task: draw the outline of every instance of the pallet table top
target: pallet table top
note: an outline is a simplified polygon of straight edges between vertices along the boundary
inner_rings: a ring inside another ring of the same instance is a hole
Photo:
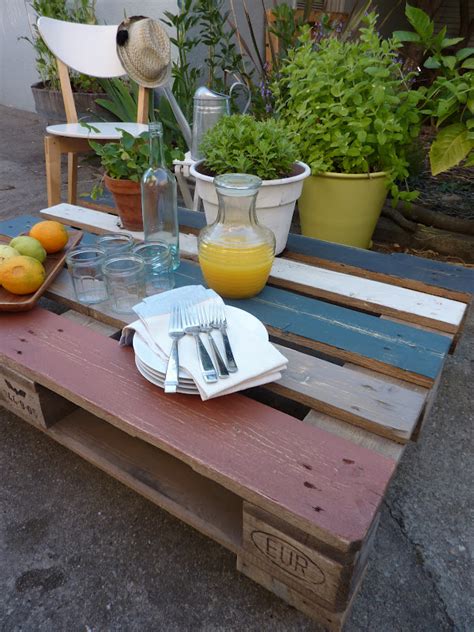
[[[108,434],[111,443],[119,430],[160,450],[224,490],[230,507],[233,498],[279,517],[314,540],[339,563],[346,565],[371,537],[382,499],[407,442],[415,439],[435,396],[445,359],[457,342],[474,289],[474,271],[408,256],[393,257],[291,236],[287,252],[275,260],[269,284],[257,298],[228,302],[255,314],[267,327],[274,342],[290,362],[281,380],[250,394],[237,394],[205,402],[185,395],[168,396],[145,380],[135,370],[132,350],[119,347],[117,341],[72,320],[38,308],[29,313],[0,315],[0,355],[3,366],[54,392],[117,429]],[[76,302],[68,272],[63,270],[46,295],[87,317],[88,324],[107,324],[109,331],[120,328],[128,321],[104,304],[85,306]],[[115,216],[64,204],[43,211],[43,215],[87,231],[86,242],[98,234],[117,229]],[[183,261],[175,277],[178,286],[204,282],[196,259],[196,232],[204,220],[200,213],[181,211]],[[242,535],[235,527],[237,508],[210,527],[198,514],[205,509],[187,510],[184,519],[238,553]],[[89,433],[85,420],[73,427],[72,419],[51,427],[51,436],[85,454],[90,453],[72,432]],[[37,218],[24,217],[0,223],[0,233],[16,235]],[[302,405],[306,415],[304,421],[282,411],[276,400],[281,396],[293,405]],[[248,524],[257,524],[261,518],[250,508],[246,512]],[[326,597],[336,603],[338,596],[330,591]],[[81,441],[92,443],[91,434]]]

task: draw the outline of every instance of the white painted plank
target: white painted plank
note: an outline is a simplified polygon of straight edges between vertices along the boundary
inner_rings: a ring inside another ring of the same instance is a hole
[[[385,307],[396,312],[412,314],[421,318],[448,324],[457,328],[460,324],[465,313],[466,305],[460,302],[393,285],[321,268],[290,260],[276,258],[270,275],[276,279],[284,280],[320,290],[336,295],[352,298],[372,305]]]
[[[341,298],[343,302],[370,309],[375,307],[377,311],[417,322],[449,331],[455,332],[461,323],[467,306],[460,302],[396,286],[282,258],[276,258],[272,268],[271,277],[275,280],[299,285],[324,298]],[[40,212],[43,216],[60,220],[67,224],[97,233],[114,232],[125,232],[131,234],[137,240],[143,240],[143,233],[127,231],[118,228],[116,216],[86,208],[63,203]],[[180,233],[180,250],[184,256],[193,257],[197,256],[197,239],[195,235]]]
[[[138,232],[127,230],[120,228],[118,223],[119,219],[116,215],[114,215],[75,205],[65,203],[61,203],[52,207],[45,209],[40,212],[42,216],[46,218],[60,221],[65,224],[97,234],[102,234],[112,232],[130,234],[136,241],[142,241],[144,238],[143,232]],[[190,257],[197,256],[197,235],[180,233],[180,250],[183,255]]]

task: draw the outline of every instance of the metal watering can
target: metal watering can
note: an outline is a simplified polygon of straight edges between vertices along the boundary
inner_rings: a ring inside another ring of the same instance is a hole
[[[215,92],[204,86],[197,89],[194,95],[192,135],[191,154],[191,158],[197,161],[204,157],[199,148],[204,134],[216,124],[222,117],[231,113],[230,106],[233,90],[237,88],[243,88],[247,93],[247,100],[242,111],[245,115],[250,105],[251,97],[249,88],[244,84],[240,82],[235,82],[231,87],[228,95]]]

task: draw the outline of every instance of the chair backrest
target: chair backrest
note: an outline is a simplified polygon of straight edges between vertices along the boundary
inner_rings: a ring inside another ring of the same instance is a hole
[[[67,120],[70,123],[76,123],[78,119],[73,97],[68,68],[72,69],[83,74],[101,78],[111,78],[123,76],[126,72],[121,63],[116,51],[116,41],[117,25],[92,25],[73,23],[41,16],[37,22],[38,30],[46,45],[56,58]],[[146,88],[139,86],[137,122],[146,124],[148,116],[148,93]]]

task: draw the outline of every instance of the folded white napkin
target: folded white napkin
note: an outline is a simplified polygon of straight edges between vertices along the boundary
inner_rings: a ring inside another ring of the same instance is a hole
[[[239,370],[226,378],[211,384],[206,383],[203,378],[194,340],[192,336],[186,335],[179,340],[179,356],[180,368],[193,379],[203,400],[257,386],[280,379],[282,370],[287,367],[287,359],[269,342],[267,333],[263,325],[256,319],[242,310],[226,306],[226,314],[228,325],[227,331],[237,365]],[[182,300],[184,287],[152,297],[154,306],[146,310],[149,315],[151,311],[158,312],[166,305],[166,312],[146,317],[146,328],[141,321],[135,321],[123,329],[121,344],[130,344],[130,335],[133,331],[147,344],[146,365],[150,368],[161,372],[166,365],[171,349],[172,341],[168,334],[168,327],[171,307],[177,299]],[[199,287],[193,297],[213,301],[217,295]],[[212,335],[224,359],[225,355],[221,334],[218,330],[213,330]],[[212,358],[212,352],[206,335],[201,333],[201,339]],[[143,303],[134,309],[143,316]]]

